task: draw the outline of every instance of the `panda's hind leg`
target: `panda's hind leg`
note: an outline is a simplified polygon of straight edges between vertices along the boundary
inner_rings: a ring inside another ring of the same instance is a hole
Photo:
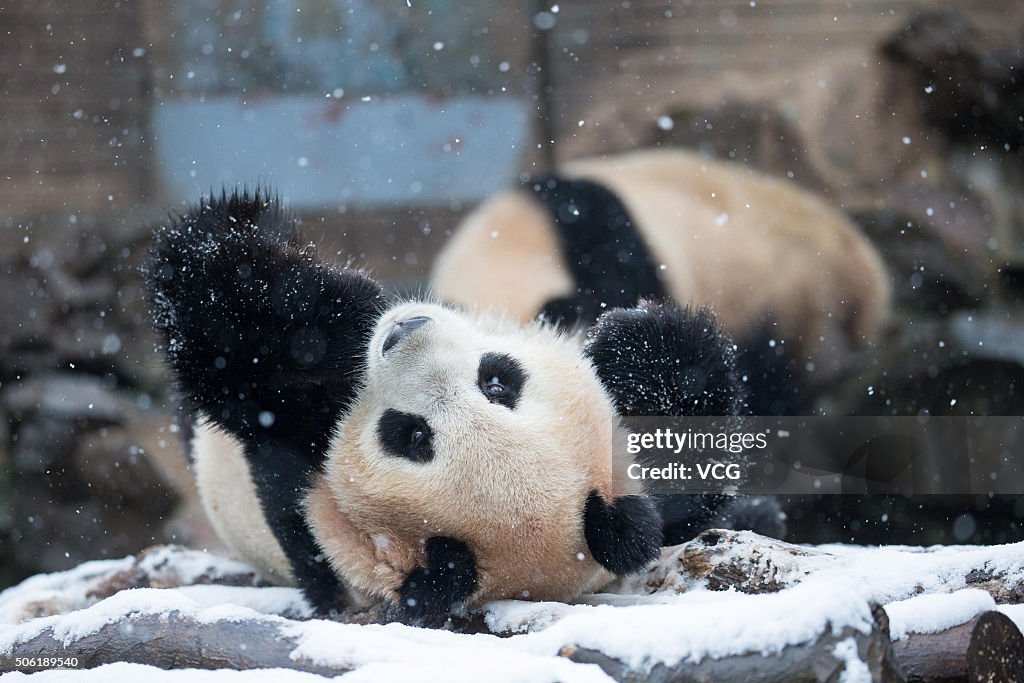
[[[366,346],[385,303],[378,284],[358,271],[336,268],[317,259],[311,248],[300,246],[296,221],[269,194],[242,192],[205,200],[158,231],[147,272],[157,331],[161,333],[183,402],[189,412],[201,413],[241,444],[266,522],[287,557],[296,581],[319,612],[330,612],[342,604],[345,593],[321,553],[305,521],[302,504],[311,476],[323,462],[336,421],[361,387]]]
[[[162,334],[179,387],[191,410],[199,410],[246,442],[258,437],[282,441],[323,451],[339,412],[361,384],[360,366],[374,325],[384,305],[380,285],[357,271],[335,268],[318,260],[311,249],[300,247],[296,221],[270,197],[258,191],[205,200],[158,231],[146,274],[154,307],[156,329]]]

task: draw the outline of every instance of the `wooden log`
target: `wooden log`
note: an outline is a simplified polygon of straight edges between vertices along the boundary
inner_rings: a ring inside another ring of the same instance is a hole
[[[796,681],[838,680],[845,667],[855,666],[879,680],[942,681],[1013,680],[1014,671],[1024,671],[1024,635],[1001,613],[990,613],[934,634],[915,633],[891,643],[887,618],[880,606],[873,609],[875,626],[868,635],[847,627],[834,633],[828,629],[812,641],[785,647],[774,655],[754,652],[669,666],[662,664],[641,672],[602,652],[568,645],[561,654],[576,662],[595,663],[616,680],[691,681],[705,680]],[[65,642],[65,630],[53,626],[30,636],[0,657],[0,670],[11,668],[15,657],[76,657],[80,668],[121,661],[166,667],[229,668],[285,667],[319,673],[343,673],[290,657],[296,643],[299,622],[256,616],[238,621],[206,621],[173,610],[163,615],[130,613],[93,633]],[[851,556],[822,549],[797,546],[743,532],[707,531],[688,544],[663,550],[662,560],[647,573],[615,587],[619,595],[594,595],[585,601],[595,604],[650,604],[652,593],[675,593],[698,587],[754,593],[774,592],[797,584],[818,572],[827,572],[852,560]],[[85,607],[128,588],[185,586],[206,583],[257,588],[262,583],[246,566],[176,547],[156,547],[131,561],[111,562],[111,569],[75,579],[54,576],[55,599],[15,604],[28,614],[62,613]],[[1018,576],[1001,576],[998,562],[969,571],[960,581],[951,574],[949,591],[966,584],[985,587],[994,595],[1007,597],[1019,590]],[[353,624],[380,624],[396,618],[383,604],[340,614],[336,621]],[[449,620],[443,627],[461,633],[489,633],[488,623],[480,613]],[[276,612],[287,619],[304,619],[307,615],[289,605]],[[49,589],[29,593],[47,595]]]
[[[967,680],[974,682],[994,682],[1021,683],[1024,679],[1024,636],[1011,619],[1000,612],[991,611],[982,614],[972,632],[966,658],[968,675]]]
[[[828,553],[747,532],[714,529],[703,532],[691,541],[681,545],[663,548],[660,561],[651,567],[646,574],[626,578],[612,585],[608,592],[640,595],[664,592],[680,592],[697,587],[719,590],[734,590],[750,594],[777,592],[795,584],[814,571],[834,565],[838,558]]]
[[[835,681],[849,666],[859,667],[877,681],[957,682],[962,681],[1017,681],[1024,672],[1024,638],[1011,620],[999,612],[988,612],[965,623],[935,634],[915,634],[891,644],[887,619],[882,607],[873,608],[874,627],[868,635],[847,627],[836,633],[827,631],[812,642],[788,646],[777,654],[747,653],[716,659],[706,658],[699,663],[659,664],[646,671],[632,670],[623,662],[595,650],[568,646],[559,653],[575,662],[596,664],[617,681],[671,682],[720,680],[783,681]],[[324,666],[292,656],[300,638],[290,622],[265,619],[202,621],[175,611],[164,614],[130,614],[91,633],[69,639],[48,627],[0,656],[0,671],[13,670],[16,658],[74,658],[76,668],[89,668],[115,662],[129,662],[166,668],[241,669],[280,667],[327,675],[345,673],[345,668]],[[24,673],[44,667],[17,666]]]
[[[975,617],[967,622],[936,633],[912,633],[907,638],[893,641],[893,651],[901,670],[908,681],[927,683],[959,683],[967,680],[967,655],[972,634],[980,617]]]
[[[18,659],[60,658],[76,660],[73,668],[92,668],[111,663],[124,662],[155,666],[163,669],[182,668],[216,669],[220,668],[247,669],[274,667],[286,668],[325,675],[344,674],[348,669],[324,667],[302,659],[292,659],[291,654],[298,644],[296,635],[286,632],[287,622],[275,623],[269,620],[250,619],[238,621],[225,620],[203,623],[177,611],[164,614],[132,614],[100,628],[95,632],[65,641],[48,628],[25,642],[15,643],[10,653],[0,654],[0,671],[18,670],[27,673],[52,667],[14,666]]]
[[[715,659],[705,658],[697,663],[683,662],[670,666],[658,663],[649,670],[635,671],[623,662],[592,649],[565,647],[561,654],[576,662],[596,664],[613,679],[627,683],[702,683],[708,681],[756,681],[760,683],[815,683],[841,680],[847,671],[851,680],[857,680],[852,668],[869,673],[872,681],[901,682],[905,680],[895,663],[889,633],[887,617],[881,607],[875,606],[873,610],[874,626],[868,635],[848,626],[837,633],[828,630],[812,642],[787,646],[776,654],[748,653]],[[855,644],[855,656],[850,646]],[[858,662],[845,655],[853,655]]]
[[[966,622],[935,633],[912,633],[906,638],[893,641],[893,653],[900,669],[908,681],[924,683],[965,683],[971,681],[1024,681],[1024,635],[1006,615],[996,611],[988,611],[974,617]]]

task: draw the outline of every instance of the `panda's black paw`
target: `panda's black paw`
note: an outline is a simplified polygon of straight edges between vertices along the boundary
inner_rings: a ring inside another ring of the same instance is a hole
[[[266,192],[225,194],[205,201],[158,229],[146,273],[156,328],[162,338],[182,396],[190,410],[198,410],[246,443],[289,443],[308,450],[312,438],[317,439],[314,450],[324,450],[338,414],[359,389],[365,372],[362,366],[372,333],[386,303],[380,285],[359,271],[338,268],[320,259],[311,248],[301,247],[297,220]]]
[[[595,560],[614,574],[621,575],[638,572],[659,556],[662,538],[661,519],[652,501],[644,496],[622,496],[609,503],[596,492],[591,492],[587,500],[584,512],[584,534],[591,553]]]
[[[711,311],[703,308],[697,310],[647,302],[634,309],[617,309],[604,313],[590,331],[586,350],[602,383],[615,400],[617,410],[621,416],[692,416],[737,415],[744,404],[745,390],[736,367],[734,346],[730,337],[724,333]]]
[[[410,573],[399,589],[400,602],[398,607],[405,620],[426,625],[431,625],[443,620],[472,594],[477,585],[477,571],[475,557],[466,544],[450,537],[438,536],[425,540],[426,567],[418,567]]]

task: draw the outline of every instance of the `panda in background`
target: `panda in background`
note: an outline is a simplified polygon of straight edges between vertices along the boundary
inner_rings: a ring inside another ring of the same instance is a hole
[[[585,343],[540,321],[525,325],[420,301],[385,302],[380,286],[360,271],[331,267],[300,241],[296,222],[271,196],[259,191],[206,200],[158,231],[147,275],[156,320],[191,428],[187,439],[203,504],[224,540],[269,578],[297,584],[320,615],[384,599],[412,619],[435,620],[460,607],[500,598],[567,600],[645,566],[658,556],[662,536],[659,517],[650,499],[611,462],[618,415],[733,415],[743,406],[743,387],[734,367],[733,344],[708,313],[655,304],[606,311],[589,331]],[[707,518],[728,508],[727,500],[710,498],[693,515]],[[676,379],[695,367],[705,380],[699,389]]]
[[[802,412],[796,386],[819,387],[840,371],[839,361],[851,350],[875,341],[890,308],[890,283],[878,253],[846,216],[796,185],[681,150],[647,150],[617,156],[583,159],[566,164],[558,175],[533,178],[520,189],[506,191],[487,200],[462,222],[436,261],[431,277],[432,295],[470,310],[504,311],[523,322],[540,314],[565,326],[591,323],[606,309],[635,306],[638,301],[672,299],[685,304],[711,307],[725,330],[734,336],[749,355],[742,367],[753,385],[751,410],[758,414],[793,414]],[[786,359],[776,342],[786,341]]]

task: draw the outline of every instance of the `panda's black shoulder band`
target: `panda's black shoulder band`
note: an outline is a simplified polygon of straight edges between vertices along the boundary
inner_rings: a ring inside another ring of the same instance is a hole
[[[541,312],[547,319],[567,326],[592,323],[603,310],[619,307],[632,307],[641,299],[664,299],[667,294],[659,275],[658,266],[625,204],[611,189],[599,183],[583,179],[573,179],[552,175],[533,178],[523,187],[547,212],[555,229],[566,264],[575,282],[576,291],[573,295],[547,302]]]
[[[245,445],[245,454],[267,524],[288,560],[296,583],[318,616],[330,616],[341,611],[347,604],[347,592],[317,544],[307,523],[302,504],[308,484],[309,473],[303,464],[307,457],[303,451],[272,441],[259,440]]]

